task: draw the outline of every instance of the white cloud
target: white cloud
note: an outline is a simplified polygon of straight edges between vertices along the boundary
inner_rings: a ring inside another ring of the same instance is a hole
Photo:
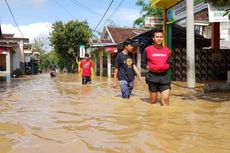
[[[27,25],[20,25],[19,27],[22,32],[22,33],[24,36],[24,38],[29,38],[29,39],[31,43],[34,39],[34,38],[38,37],[42,35],[46,35],[48,36],[51,31],[51,28],[52,24],[48,22],[43,22],[45,23],[35,23]],[[5,33],[14,34],[15,37],[22,37],[17,27],[13,25],[9,24],[2,24],[2,33]]]
[[[116,18],[124,20],[131,22],[132,22],[136,19],[140,17],[140,11],[136,9],[121,8],[119,11],[114,14],[113,18],[116,19]]]

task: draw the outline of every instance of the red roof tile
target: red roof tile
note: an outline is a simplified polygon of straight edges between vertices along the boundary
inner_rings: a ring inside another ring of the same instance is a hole
[[[2,34],[2,37],[5,38],[13,38],[14,36],[14,34]]]
[[[112,41],[107,39],[101,39],[101,42],[104,43],[112,43]]]
[[[108,31],[110,34],[112,38],[115,42],[116,43],[122,42],[127,39],[130,38],[134,37],[135,36],[145,32],[149,30],[148,29],[144,29],[130,28],[113,27],[112,27],[107,27]]]

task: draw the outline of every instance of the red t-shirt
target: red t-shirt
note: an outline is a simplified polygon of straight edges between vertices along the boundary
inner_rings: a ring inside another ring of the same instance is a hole
[[[150,71],[157,72],[164,72],[168,70],[169,68],[169,64],[167,62],[168,58],[169,60],[170,54],[170,50],[166,47],[161,48],[163,49],[158,49],[154,46],[152,45],[150,46],[145,49],[147,58],[148,60],[148,64]]]
[[[82,70],[82,76],[91,76],[91,68],[93,65],[91,60],[85,60],[85,59],[81,61],[80,66]]]

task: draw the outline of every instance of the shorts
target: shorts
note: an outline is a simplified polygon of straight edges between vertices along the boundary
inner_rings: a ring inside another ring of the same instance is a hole
[[[159,92],[157,91],[161,92],[168,89],[171,89],[171,81],[168,75],[167,76],[167,72],[160,73],[148,72],[146,76],[146,83],[148,84],[148,88],[150,92]]]
[[[91,82],[91,77],[89,76],[83,76],[82,79],[82,83],[83,85],[88,84],[92,83]]]
[[[122,95],[122,99],[123,98],[129,99],[131,95],[133,89],[134,83],[133,81],[129,82],[128,82],[124,80],[119,80],[120,87]]]

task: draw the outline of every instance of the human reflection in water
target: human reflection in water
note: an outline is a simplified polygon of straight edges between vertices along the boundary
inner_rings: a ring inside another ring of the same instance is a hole
[[[92,91],[92,86],[88,85],[84,85],[86,86],[82,86],[81,91],[80,90],[81,95],[86,96],[90,95]]]

